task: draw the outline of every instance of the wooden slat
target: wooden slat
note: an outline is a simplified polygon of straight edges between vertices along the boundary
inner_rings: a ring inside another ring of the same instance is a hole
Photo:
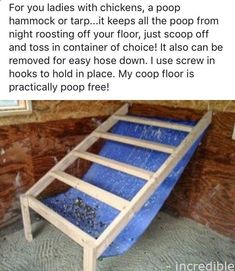
[[[50,177],[50,172],[54,171],[59,170],[63,171],[64,170],[74,162],[77,158],[73,155],[70,154],[72,153],[69,153],[58,163],[49,171],[36,183],[25,193],[28,195],[32,195],[37,196],[49,185],[53,182],[53,179],[51,175]],[[106,131],[108,130],[119,121],[114,119],[111,116],[103,123],[98,127],[87,137],[79,144],[73,149],[76,150],[85,151],[99,139],[95,135],[95,131]],[[122,115],[123,115],[127,114],[128,110],[128,104],[125,104],[115,112],[115,114]]]
[[[166,121],[154,120],[146,118],[140,117],[128,116],[114,115],[113,118],[119,120],[127,122],[137,123],[140,124],[152,126],[164,128],[167,128],[180,131],[189,132],[191,131],[193,127],[186,125],[168,122]]]
[[[83,253],[83,271],[96,271],[96,252],[95,248],[92,248],[88,246],[86,246],[85,248],[84,246]]]
[[[31,226],[31,222],[29,209],[28,200],[26,196],[21,195],[20,197],[21,207],[23,222],[25,237],[30,243],[33,239]]]
[[[127,164],[114,160],[87,152],[84,152],[74,151],[73,154],[80,158],[99,164],[131,175],[147,180],[153,175],[153,172],[152,172]]]
[[[130,202],[111,193],[95,186],[86,182],[85,182],[80,179],[70,175],[64,172],[59,171],[55,171],[50,173],[51,176],[63,182],[80,191],[92,197],[109,205],[116,209],[121,210],[125,209],[129,204]]]
[[[176,148],[172,146],[168,145],[161,144],[159,143],[155,143],[150,141],[138,139],[131,137],[125,136],[109,133],[99,132],[95,132],[95,134],[96,136],[101,138],[110,140],[126,144],[128,144],[144,148],[152,149],[153,150],[172,154]]]
[[[56,227],[67,235],[73,240],[82,246],[89,245],[94,248],[95,239],[77,227],[61,216],[33,197],[31,196],[27,196],[29,205],[30,209],[31,208],[47,220]]]
[[[208,112],[204,116],[187,136],[180,145],[177,149],[156,172],[153,176],[143,187],[136,195],[132,200],[129,206],[117,216],[114,220],[106,229],[100,236],[96,241],[97,251],[97,257],[99,257],[103,252],[129,222],[133,217],[141,208],[144,204],[160,185],[170,173],[177,164],[184,156],[190,148],[196,141],[200,136],[205,129],[209,126],[212,117],[212,113]]]

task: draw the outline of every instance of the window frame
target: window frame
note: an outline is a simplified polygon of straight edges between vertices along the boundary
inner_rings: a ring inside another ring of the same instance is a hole
[[[30,114],[32,113],[32,103],[31,101],[23,100],[17,100],[18,104],[15,106],[0,106],[0,117],[3,116],[17,115]]]

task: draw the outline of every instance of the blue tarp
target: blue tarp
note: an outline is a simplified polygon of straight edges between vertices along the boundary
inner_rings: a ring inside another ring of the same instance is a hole
[[[93,198],[72,188],[64,193],[42,200],[45,204],[57,212],[84,231],[97,238],[112,221],[118,215],[119,211]],[[135,216],[102,255],[102,257],[106,257],[118,255],[125,253],[137,240],[143,233],[157,214],[181,175],[184,169],[189,161],[201,139],[202,135],[201,136],[175,168]],[[93,163],[82,179],[112,193],[130,201],[143,186],[145,181],[141,179],[100,165]],[[99,155],[122,162],[151,171],[156,171],[164,162],[168,158],[169,154],[132,146],[111,141],[106,141],[100,151]],[[188,133],[169,129],[129,123],[120,121],[112,128],[111,132],[120,135],[124,135],[174,146],[178,146],[187,135]],[[192,126],[196,123],[190,122],[177,121],[171,121]]]

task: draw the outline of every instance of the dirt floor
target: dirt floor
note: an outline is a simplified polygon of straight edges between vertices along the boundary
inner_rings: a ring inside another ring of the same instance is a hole
[[[183,218],[177,218],[163,212],[161,212],[152,224],[148,230],[131,250],[123,256],[110,258],[99,261],[97,271],[155,271],[176,270],[177,263],[199,263],[220,262],[235,263],[235,243],[229,239],[222,236],[191,220]],[[13,233],[1,232],[0,243],[0,271],[82,271],[82,251],[78,245],[72,241],[58,230],[44,221],[40,221],[33,224],[34,232],[34,239],[32,243],[27,243],[24,237],[22,229]]]

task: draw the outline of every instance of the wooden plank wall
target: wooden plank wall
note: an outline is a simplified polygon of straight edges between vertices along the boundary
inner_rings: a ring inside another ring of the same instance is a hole
[[[103,121],[107,117],[100,117],[98,118],[92,118],[74,119],[41,123],[34,123],[18,125],[0,126],[0,228],[17,220],[21,217],[19,206],[19,195],[27,190],[51,168],[58,161],[68,152],[81,141]],[[89,162],[82,160],[77,167],[76,165],[70,168],[76,176],[80,177],[89,166]],[[48,188],[44,195],[54,194],[64,190],[67,186],[57,181],[56,184]],[[97,144],[95,147],[98,148]]]
[[[165,205],[165,207],[179,214],[193,219],[217,231],[235,239],[235,141],[232,141],[232,132],[235,119],[235,113],[229,113],[217,112],[214,116],[212,125],[198,150]],[[100,121],[104,120],[108,116],[96,118],[70,119],[40,123],[36,123],[5,126],[0,126],[0,228],[20,218],[19,201],[19,194],[25,191],[72,148],[77,144],[88,134],[97,127]],[[197,119],[202,115],[201,111],[152,105],[134,104],[131,109],[131,113],[149,116],[165,116],[182,119]],[[89,165],[86,163],[79,163],[79,173],[77,167],[70,169],[77,173],[76,176],[82,175],[84,171]],[[51,194],[56,193],[67,188],[58,183],[46,194]]]

